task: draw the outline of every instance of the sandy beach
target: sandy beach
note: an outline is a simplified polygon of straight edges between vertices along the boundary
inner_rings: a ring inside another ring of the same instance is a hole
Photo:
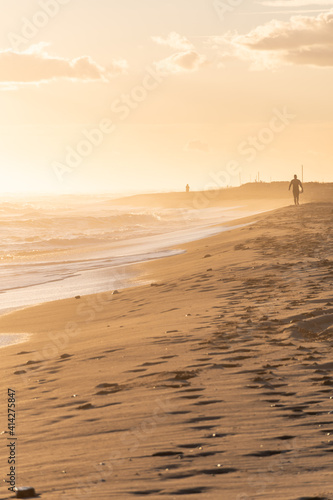
[[[15,389],[17,410],[17,486],[33,486],[41,498],[49,500],[149,498],[153,499],[276,500],[333,499],[333,371],[332,350],[333,318],[332,203],[317,202],[295,207],[290,205],[240,221],[254,224],[180,246],[186,253],[137,265],[141,278],[149,283],[144,286],[57,301],[23,309],[0,317],[0,334],[30,334],[29,341],[1,349],[2,400],[7,399],[7,388]],[[3,413],[1,430],[3,440],[8,438],[6,417]],[[4,482],[0,499],[12,498]],[[1,465],[6,475],[6,451],[3,445]]]
[[[197,500],[333,500],[333,175],[332,160],[333,108],[331,76],[333,69],[333,0],[78,0],[1,0],[0,79],[0,385],[0,499],[37,498],[44,500]]]

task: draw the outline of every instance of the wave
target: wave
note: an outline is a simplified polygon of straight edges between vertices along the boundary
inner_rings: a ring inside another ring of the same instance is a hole
[[[91,216],[69,216],[63,215],[59,217],[54,215],[46,217],[37,216],[36,214],[21,214],[21,218],[13,217],[13,213],[10,217],[4,217],[0,215],[0,224],[8,227],[20,225],[22,226],[45,227],[55,227],[61,225],[62,227],[67,225],[73,227],[78,224],[82,226],[103,226],[107,225],[111,226],[128,225],[145,224],[158,223],[164,219],[160,214],[153,213],[151,214],[143,214],[127,213],[125,214],[117,214],[97,217]]]
[[[89,207],[70,207],[56,211],[47,207],[42,209],[26,204],[0,203],[0,260],[11,259],[17,257],[34,255],[38,252],[60,251],[66,249],[84,247],[89,247],[126,239],[156,234],[179,226],[177,214],[170,211],[125,211],[121,209],[110,209],[104,206],[98,209]],[[98,213],[87,214],[89,210]]]
[[[137,228],[136,231],[124,228],[120,231],[115,230],[110,232],[100,232],[93,235],[77,234],[67,235],[55,237],[45,237],[43,238],[38,236],[34,237],[15,237],[3,239],[0,244],[0,252],[10,253],[13,255],[19,255],[35,253],[37,251],[55,251],[68,248],[86,247],[114,242],[132,238],[156,234],[156,232],[148,228]]]
[[[87,249],[89,251],[94,247],[104,247],[110,244],[151,236],[155,236],[209,224],[213,224],[217,214],[192,210],[172,209],[146,209],[110,206],[107,200],[94,200],[90,199],[85,203],[67,198],[60,203],[52,199],[37,203],[0,202],[0,258],[2,262],[28,258],[55,252],[67,252]],[[220,211],[217,217],[222,217]]]

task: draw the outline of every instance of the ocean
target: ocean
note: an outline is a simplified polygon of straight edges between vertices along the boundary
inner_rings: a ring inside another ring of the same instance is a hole
[[[109,196],[66,195],[58,197],[43,197],[26,200],[15,198],[4,200],[0,203],[0,263],[1,269],[0,314],[31,305],[75,296],[102,292],[131,286],[135,283],[144,281],[130,264],[164,257],[183,252],[173,246],[212,235],[231,228],[233,220],[250,215],[249,211],[241,207],[206,209],[202,210],[180,209],[150,209],[119,205],[115,199]],[[222,227],[221,223],[230,222],[230,227]]]

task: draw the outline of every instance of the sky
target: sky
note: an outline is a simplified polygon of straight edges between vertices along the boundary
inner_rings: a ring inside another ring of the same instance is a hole
[[[114,193],[183,190],[187,183],[196,190],[233,186],[259,179],[265,181],[289,180],[304,167],[304,181],[333,181],[333,101],[332,97],[333,69],[333,0],[139,0],[18,0],[11,2],[0,0],[0,149],[1,193]]]

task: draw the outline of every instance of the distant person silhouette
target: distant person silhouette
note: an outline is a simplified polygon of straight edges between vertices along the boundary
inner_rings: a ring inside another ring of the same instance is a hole
[[[295,205],[299,205],[299,201],[300,187],[302,190],[302,194],[304,191],[304,189],[302,184],[300,180],[298,179],[296,174],[295,174],[289,185],[289,191],[293,186],[293,191],[294,201]]]
[[[188,183],[186,186],[186,193],[189,193],[190,191],[190,187]]]

